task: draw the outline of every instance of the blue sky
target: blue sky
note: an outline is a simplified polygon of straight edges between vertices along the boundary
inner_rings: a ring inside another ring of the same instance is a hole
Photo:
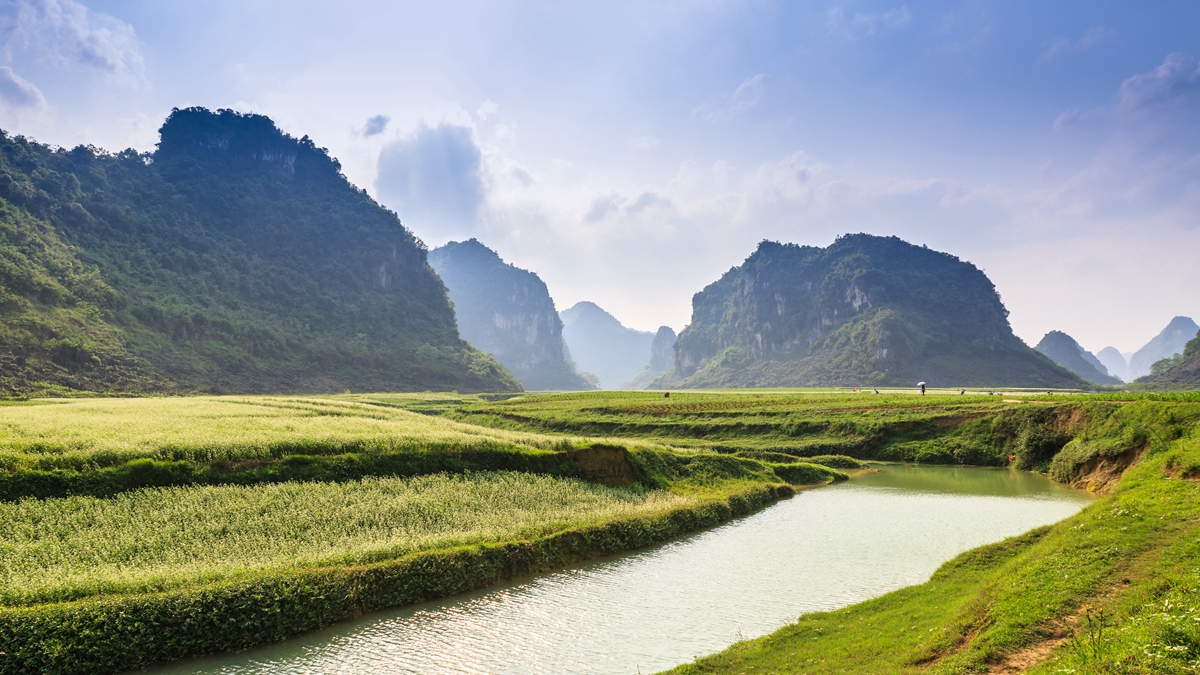
[[[53,144],[152,149],[160,122],[174,106],[228,107],[270,115],[286,132],[310,136],[340,159],[349,178],[392,208],[430,246],[475,235],[510,261],[541,274],[560,308],[591,299],[634,328],[686,325],[692,294],[746,257],[763,238],[825,246],[843,231],[891,234],[969,259],[990,274],[1010,311],[1014,330],[1032,345],[1049,329],[1065,330],[1090,349],[1137,349],[1177,314],[1200,315],[1200,3],[830,2],[327,3],[255,1],[188,3],[52,0],[2,0],[0,4],[0,127]]]

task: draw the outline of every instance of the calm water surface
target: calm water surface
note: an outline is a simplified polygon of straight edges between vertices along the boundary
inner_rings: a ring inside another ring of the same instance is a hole
[[[1091,498],[1038,476],[995,469],[884,465],[881,470],[838,485],[808,490],[754,515],[658,547],[448,599],[370,615],[277,644],[243,652],[193,660],[153,671],[160,674],[227,673],[324,673],[621,674],[652,673],[722,649],[739,640],[767,634],[807,612],[835,609],[926,580],[939,565],[960,552],[1066,518],[1084,507]]]

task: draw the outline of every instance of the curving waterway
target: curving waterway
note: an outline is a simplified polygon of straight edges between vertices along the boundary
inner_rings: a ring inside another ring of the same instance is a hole
[[[656,672],[722,649],[739,640],[764,635],[796,619],[802,613],[838,608],[927,580],[937,567],[960,552],[1066,518],[1091,502],[1086,494],[1059,486],[1042,477],[1008,470],[884,465],[879,470],[844,483],[805,491],[751,516],[664,545],[456,597],[373,614],[280,643],[242,652],[192,660],[153,670],[160,674],[422,673],[631,675]]]

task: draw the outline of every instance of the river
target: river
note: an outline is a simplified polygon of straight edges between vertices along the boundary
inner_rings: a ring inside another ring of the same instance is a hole
[[[802,613],[835,609],[926,580],[941,563],[966,550],[1066,518],[1090,503],[1090,497],[1035,475],[1002,469],[884,465],[878,471],[840,484],[803,491],[756,514],[660,546],[450,598],[369,615],[276,644],[237,653],[199,658],[152,670],[157,674],[417,673],[634,675],[659,671],[724,648],[741,639],[761,636],[795,620]]]

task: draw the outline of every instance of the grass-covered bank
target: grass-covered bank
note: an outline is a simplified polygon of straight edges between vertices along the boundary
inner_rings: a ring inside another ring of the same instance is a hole
[[[1200,669],[1200,414],[1195,404],[1140,399],[1128,403],[1083,427],[1062,453],[1071,453],[1071,465],[1078,467],[1135,452],[1138,460],[1107,496],[1075,516],[1053,526],[964,554],[943,566],[929,582],[834,612],[811,614],[769,636],[739,643],[720,653],[677,668],[672,673],[1010,673],[1193,673]]]

